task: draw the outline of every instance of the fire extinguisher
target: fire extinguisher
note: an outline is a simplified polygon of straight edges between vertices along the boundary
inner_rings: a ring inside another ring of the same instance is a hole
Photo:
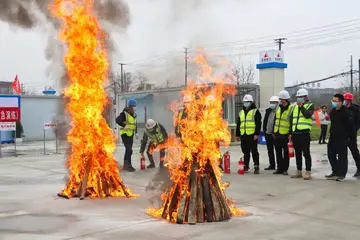
[[[224,154],[223,158],[224,160],[224,173],[229,174],[230,172],[230,155],[228,151]]]
[[[238,163],[239,167],[238,174],[244,174],[245,172],[244,166],[244,162],[243,158],[240,158],[239,162]]]
[[[145,170],[145,156],[142,155],[140,161],[140,166],[141,170]]]
[[[293,158],[295,156],[294,151],[294,147],[292,142],[289,142],[288,145],[288,152],[289,158]]]

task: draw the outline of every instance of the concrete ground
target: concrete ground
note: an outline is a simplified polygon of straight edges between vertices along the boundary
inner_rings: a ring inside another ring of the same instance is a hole
[[[41,143],[25,143],[17,148],[22,153],[18,157],[6,156],[0,159],[0,239],[5,240],[25,239],[30,240],[76,239],[80,240],[141,239],[182,239],[245,239],[257,240],[322,239],[360,239],[360,182],[352,178],[355,168],[352,158],[349,156],[349,171],[346,181],[341,183],[324,179],[324,175],[329,172],[329,165],[326,161],[326,145],[312,144],[313,170],[314,181],[293,180],[288,176],[276,176],[269,172],[262,171],[260,175],[249,174],[237,175],[237,162],[241,154],[239,145],[230,147],[232,166],[232,173],[224,176],[224,180],[232,182],[227,191],[227,196],[235,200],[238,207],[249,212],[251,216],[243,217],[234,217],[228,222],[200,224],[194,226],[170,224],[164,220],[155,219],[145,214],[149,196],[143,189],[157,169],[122,173],[126,185],[141,196],[135,199],[113,198],[101,200],[83,200],[73,199],[69,200],[58,198],[56,194],[64,187],[64,155],[54,153],[54,143],[48,143],[46,152],[51,155],[42,155],[43,147]],[[267,164],[266,150],[264,146],[260,146],[262,170]],[[139,168],[139,154],[135,147],[133,161],[135,167]],[[119,160],[123,153],[123,147],[119,147],[116,156]],[[291,174],[294,170],[295,160],[291,159]],[[11,151],[12,145],[3,149],[7,152]]]

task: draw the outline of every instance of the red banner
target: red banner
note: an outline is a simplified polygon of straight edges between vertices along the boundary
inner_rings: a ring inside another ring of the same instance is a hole
[[[15,122],[20,120],[20,108],[16,107],[0,107],[0,122]]]

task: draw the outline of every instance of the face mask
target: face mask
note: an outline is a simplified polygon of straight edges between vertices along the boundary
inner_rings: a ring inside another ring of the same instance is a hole
[[[138,107],[133,107],[133,111],[135,112],[137,108]]]
[[[246,108],[250,106],[250,103],[246,102],[242,105],[244,105],[245,108],[246,106]]]
[[[332,102],[332,108],[337,108],[338,104],[336,102]]]
[[[275,109],[276,108],[276,104],[272,104],[274,103],[270,104],[269,106],[271,109]]]
[[[343,106],[347,106],[347,101],[345,100],[344,99]]]
[[[305,99],[304,101],[304,98],[297,98],[297,101],[301,103],[304,103]]]

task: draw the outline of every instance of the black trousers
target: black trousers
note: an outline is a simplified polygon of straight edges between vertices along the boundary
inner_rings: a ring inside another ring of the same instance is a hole
[[[154,144],[149,144],[148,148],[147,149],[147,155],[150,162],[150,164],[151,164],[155,165],[152,153],[153,151],[154,149],[155,151],[156,145]],[[163,166],[164,164],[163,159],[164,161],[165,155],[165,148],[161,148],[160,151],[160,166]]]
[[[125,147],[124,162],[124,168],[131,167],[132,165],[131,157],[133,152],[132,148],[133,146],[133,141],[134,135],[130,136],[125,135],[127,134],[123,134],[122,133],[121,138]]]
[[[310,133],[298,133],[292,135],[292,141],[294,146],[296,161],[297,169],[298,171],[302,171],[302,156],[304,156],[305,160],[306,171],[311,171],[312,161],[310,153]]]
[[[348,145],[349,150],[350,150],[356,164],[357,169],[359,172],[360,168],[360,157],[358,148],[357,143],[357,132],[356,132],[352,134],[350,138],[347,147]]]
[[[274,143],[274,139],[272,135],[273,134],[265,134],[266,143],[267,147],[268,156],[269,160],[269,164],[271,167],[275,167],[275,160],[274,147],[275,147]]]
[[[339,177],[345,177],[347,173],[348,167],[347,146],[347,142],[343,140],[339,141],[340,140],[335,140],[329,139],[329,141],[327,147],[328,157],[332,170],[332,172],[338,176]]]
[[[277,135],[275,139],[276,158],[277,160],[277,170],[281,172],[283,172],[288,171],[289,167],[289,160],[288,141],[288,136],[287,134],[285,135]]]
[[[325,142],[328,126],[329,125],[321,125],[321,134],[319,139],[319,143],[323,143]]]
[[[250,152],[252,155],[253,161],[255,166],[259,166],[259,160],[258,145],[257,140],[254,140],[254,135],[245,135],[241,136],[241,148],[244,155],[244,163],[245,167],[249,168],[250,156]]]

